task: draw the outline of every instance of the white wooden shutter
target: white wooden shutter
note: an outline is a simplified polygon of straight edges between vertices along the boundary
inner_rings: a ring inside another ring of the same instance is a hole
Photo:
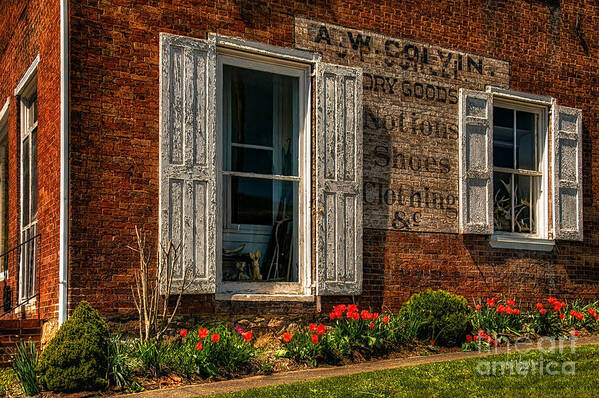
[[[160,114],[160,240],[164,246],[171,240],[175,245],[182,244],[182,255],[173,270],[174,285],[180,284],[185,272],[195,278],[193,285],[188,289],[187,293],[209,293],[215,291],[216,264],[216,223],[216,188],[215,159],[216,135],[215,131],[216,97],[215,81],[216,77],[216,48],[214,42],[171,35],[161,34]]]
[[[362,69],[317,63],[316,160],[316,231],[317,295],[356,295],[362,292],[362,156]]]
[[[459,104],[459,190],[460,204],[459,227],[460,233],[471,234],[493,234],[493,229],[493,132],[493,111],[492,94],[483,92],[460,89]]]
[[[552,111],[552,155],[553,213],[554,239],[582,241],[583,237],[582,162],[582,110],[561,106],[554,104]]]

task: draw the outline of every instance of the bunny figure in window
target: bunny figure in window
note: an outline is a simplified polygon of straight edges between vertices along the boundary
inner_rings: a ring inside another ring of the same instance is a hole
[[[251,259],[253,263],[252,268],[252,275],[254,280],[262,280],[262,276],[260,272],[260,264],[261,254],[260,250],[259,250],[254,253],[252,252],[249,253]]]

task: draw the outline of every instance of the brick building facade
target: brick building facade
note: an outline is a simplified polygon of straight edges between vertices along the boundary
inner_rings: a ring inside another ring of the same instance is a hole
[[[355,1],[315,0],[277,1],[83,1],[69,3],[70,138],[69,159],[68,311],[85,299],[109,317],[134,313],[130,290],[138,256],[126,246],[134,244],[136,225],[143,229],[154,246],[175,230],[192,243],[183,261],[203,273],[194,294],[185,295],[183,313],[311,312],[353,294],[361,305],[397,309],[413,293],[426,288],[443,288],[470,298],[507,295],[529,302],[545,296],[597,298],[599,293],[595,158],[599,107],[598,41],[599,7],[593,1]],[[39,207],[40,255],[36,269],[40,302],[32,307],[44,320],[58,317],[60,167],[60,60],[59,5],[34,0],[0,4],[3,17],[0,80],[0,97],[8,101],[8,249],[20,243],[21,152],[20,107],[14,91],[37,55]],[[292,242],[279,260],[288,262],[286,281],[299,284],[300,291],[283,283],[251,285],[252,273],[247,271],[245,284],[223,283],[242,278],[233,259],[232,277],[222,264],[240,240],[243,222],[257,208],[275,220],[243,243],[241,253],[262,251],[261,277],[269,278],[274,236]],[[298,145],[239,143],[230,138],[239,124],[265,121],[299,131],[283,138]],[[266,153],[250,155],[251,151],[286,151],[265,177],[243,161],[240,170],[222,165],[240,149],[254,163]],[[241,194],[241,180],[258,176],[273,186],[293,186],[272,189],[270,212]],[[236,117],[241,105],[252,110],[251,93],[239,91],[242,86],[273,89],[268,105],[280,110],[253,120],[251,112]],[[191,178],[191,198],[207,198],[199,214],[178,213],[174,206],[179,178],[181,206],[187,206],[187,178]],[[184,128],[172,121],[180,105],[190,114],[180,122],[193,127],[192,153],[171,131]],[[337,186],[328,180],[327,142],[335,142],[332,171],[344,176]],[[7,281],[17,302],[19,260],[9,263]],[[276,213],[292,219],[289,236],[269,231],[281,219]],[[497,193],[507,186],[508,215],[500,219]],[[336,230],[326,223],[330,203],[341,204],[344,210],[333,214]],[[234,188],[246,202],[230,204],[221,193]],[[478,164],[481,147],[489,156],[480,161],[484,172],[471,177],[469,166]],[[469,136],[468,103],[472,103],[478,131]],[[243,67],[253,63],[277,76],[253,75]],[[513,151],[515,165],[498,164],[502,150]],[[193,164],[178,176],[177,165],[187,162],[188,153]],[[284,163],[290,152],[296,159],[286,175]],[[181,214],[181,226],[173,226],[173,214]],[[239,232],[221,226],[229,220]],[[330,98],[328,88],[343,92]],[[351,145],[352,131],[361,142]],[[211,198],[211,181],[219,181]],[[340,123],[328,129],[329,119]],[[474,192],[484,184],[484,194]]]

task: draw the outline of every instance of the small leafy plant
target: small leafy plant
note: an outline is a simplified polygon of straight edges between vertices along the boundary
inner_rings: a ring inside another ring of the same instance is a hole
[[[287,332],[282,335],[283,347],[276,355],[291,358],[300,363],[308,363],[313,366],[320,362],[335,364],[346,358],[350,358],[355,350],[359,350],[363,353],[369,355],[383,351],[386,347],[403,340],[400,328],[393,328],[396,324],[390,324],[391,314],[385,314],[373,313],[365,309],[361,310],[354,304],[333,306],[333,310],[329,315],[329,319],[334,322],[330,328],[322,324],[311,323],[306,327],[296,330],[294,334]]]
[[[148,339],[146,340],[137,342],[134,349],[134,357],[138,360],[141,365],[141,369],[152,376],[157,377],[166,372],[169,369],[168,354],[169,347],[164,343],[163,339]]]
[[[106,378],[110,384],[119,388],[134,392],[141,391],[141,385],[133,379],[129,353],[130,349],[127,343],[123,342],[120,335],[116,335],[109,338],[107,361],[107,373]]]
[[[40,392],[36,369],[38,362],[38,352],[35,343],[31,342],[22,342],[17,345],[15,350],[11,356],[11,366],[21,384],[21,385],[26,396],[31,396],[36,395]]]
[[[511,333],[514,334],[519,334],[522,328],[523,321],[520,309],[516,307],[516,301],[512,299],[507,299],[504,303],[497,302],[495,298],[490,298],[483,302],[475,303],[475,310],[472,322],[474,330],[482,329],[488,331],[493,331],[499,334]]]
[[[324,327],[322,324],[321,335],[317,330],[316,333],[304,328],[295,332],[296,333],[285,332],[282,337],[283,343],[283,348],[277,352],[276,356],[294,359],[297,363],[307,363],[315,367],[323,355],[323,347],[320,336],[324,333]]]
[[[568,305],[564,302],[560,302],[557,298],[552,297],[547,300],[549,305],[546,309],[545,304],[539,301],[536,305],[536,313],[530,314],[530,320],[527,326],[528,330],[542,336],[561,336],[568,335],[564,328],[566,315],[563,309]]]
[[[180,340],[172,343],[171,348],[171,368],[180,372],[187,377],[194,373],[206,377],[212,377],[218,375],[230,375],[242,372],[247,368],[256,355],[256,350],[251,343],[253,337],[251,331],[233,330],[225,325],[218,325],[210,330],[202,327],[190,333],[184,329],[180,329]]]

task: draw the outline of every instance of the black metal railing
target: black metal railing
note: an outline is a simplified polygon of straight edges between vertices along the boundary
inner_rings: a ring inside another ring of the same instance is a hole
[[[21,314],[24,319],[26,313],[24,309],[26,305],[30,303],[37,297],[39,297],[39,273],[37,269],[39,264],[40,252],[40,241],[41,235],[34,230],[23,235],[23,242],[0,255],[0,272],[3,272],[5,276],[3,283],[3,312],[0,316],[1,319],[9,314],[16,313],[19,308],[22,308]],[[13,278],[17,282],[13,284],[10,282]],[[39,304],[37,308],[39,313]]]

